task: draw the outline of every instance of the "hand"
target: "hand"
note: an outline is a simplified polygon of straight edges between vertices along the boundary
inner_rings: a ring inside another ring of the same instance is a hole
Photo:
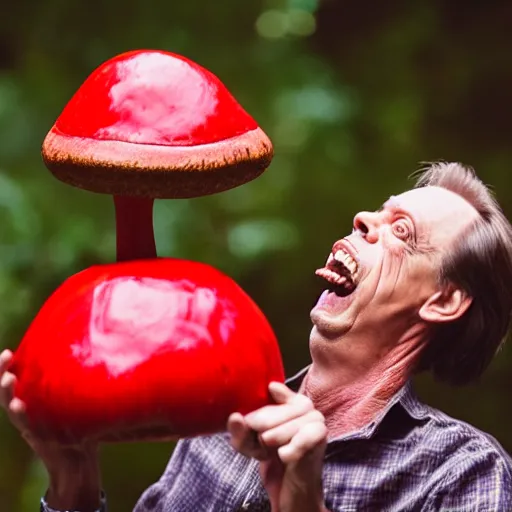
[[[99,468],[97,452],[97,442],[85,442],[79,445],[62,445],[56,442],[43,440],[31,431],[26,414],[26,407],[24,402],[14,396],[16,381],[15,375],[7,371],[14,355],[7,349],[0,354],[0,407],[5,409],[11,422],[19,431],[21,435],[44,464],[49,474],[50,484],[47,496],[48,504],[55,509],[79,509],[85,512],[98,510],[100,502],[100,489]]]
[[[315,409],[310,399],[303,395],[292,392],[286,385],[276,382],[269,384],[269,392],[277,404],[266,406],[243,417],[240,413],[233,413],[228,420],[228,430],[231,435],[232,446],[242,454],[259,460],[261,477],[270,499],[273,512],[303,512],[325,511],[322,486],[322,476],[323,462],[327,440],[327,430],[323,415]]]

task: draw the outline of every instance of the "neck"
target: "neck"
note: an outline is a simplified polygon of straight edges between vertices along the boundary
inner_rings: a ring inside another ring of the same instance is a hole
[[[361,428],[373,420],[383,410],[390,400],[405,384],[411,376],[425,344],[424,330],[420,327],[411,329],[401,340],[372,363],[355,365],[346,363],[341,365],[339,360],[335,363],[326,358],[320,358],[320,362],[314,360],[300,388],[313,402],[318,410],[324,415],[330,438],[337,437]],[[343,339],[343,343],[357,343],[357,341]]]

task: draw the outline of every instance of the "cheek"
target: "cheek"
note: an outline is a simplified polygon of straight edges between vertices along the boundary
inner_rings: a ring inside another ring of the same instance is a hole
[[[402,301],[405,295],[414,295],[416,292],[415,287],[412,283],[415,279],[411,277],[416,275],[417,271],[414,259],[405,249],[404,245],[394,238],[393,240],[383,240],[383,246],[382,255],[379,263],[374,267],[373,278],[375,290],[375,298],[378,298],[380,303],[394,303],[398,300]]]
[[[403,279],[409,270],[410,264],[410,256],[407,252],[403,244],[395,238],[391,236],[389,232],[386,232],[382,237],[382,243],[383,247],[382,254],[382,277],[385,279],[389,277],[395,282],[399,277]]]
[[[389,289],[390,293],[397,288],[401,287],[402,283],[407,282],[410,274],[410,263],[404,253],[399,251],[393,252],[390,251],[384,254],[382,261],[381,278],[380,277],[381,286]]]
[[[425,290],[429,293],[433,293],[437,288],[438,276],[437,268],[433,266],[432,261],[427,260],[425,256],[416,258],[411,266],[410,279],[411,287],[419,291],[421,290]]]
[[[407,251],[404,243],[398,239],[392,234],[391,229],[387,228],[381,232],[381,240],[384,254],[388,255],[392,258],[399,260],[403,259],[407,255]]]
[[[381,244],[376,244],[372,245],[368,245],[365,249],[358,254],[358,260],[363,269],[364,273],[367,274],[371,273],[377,267],[381,265],[384,254],[383,248]]]
[[[405,259],[394,294],[403,304],[407,304],[414,309],[421,307],[427,298],[431,296],[436,291],[437,275],[432,266],[431,262],[428,261],[425,256],[412,256],[408,255]]]

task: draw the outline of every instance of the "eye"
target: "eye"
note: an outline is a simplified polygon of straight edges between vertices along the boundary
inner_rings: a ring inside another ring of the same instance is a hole
[[[392,223],[392,231],[395,236],[401,240],[405,240],[409,239],[411,233],[411,229],[406,219],[399,219]]]

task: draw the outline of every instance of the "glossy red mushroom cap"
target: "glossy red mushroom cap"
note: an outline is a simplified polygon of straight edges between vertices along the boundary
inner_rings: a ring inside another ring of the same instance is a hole
[[[125,195],[162,198],[194,197],[211,194],[238,186],[259,176],[270,163],[273,153],[271,141],[215,75],[188,59],[168,52],[144,50],[124,53],[104,63],[91,74],[68,103],[45,139],[41,153],[46,165],[58,179],[75,186],[96,192]]]
[[[260,309],[232,279],[211,267],[197,262],[163,258],[149,261],[136,261],[91,267],[67,279],[45,303],[32,323],[15,354],[11,370],[18,378],[14,394],[25,402],[32,430],[40,437],[70,444],[82,439],[96,439],[102,441],[154,440],[184,437],[224,430],[229,415],[236,410],[244,414],[270,403],[267,385],[272,381],[284,381],[284,373],[279,347],[271,327]]]

